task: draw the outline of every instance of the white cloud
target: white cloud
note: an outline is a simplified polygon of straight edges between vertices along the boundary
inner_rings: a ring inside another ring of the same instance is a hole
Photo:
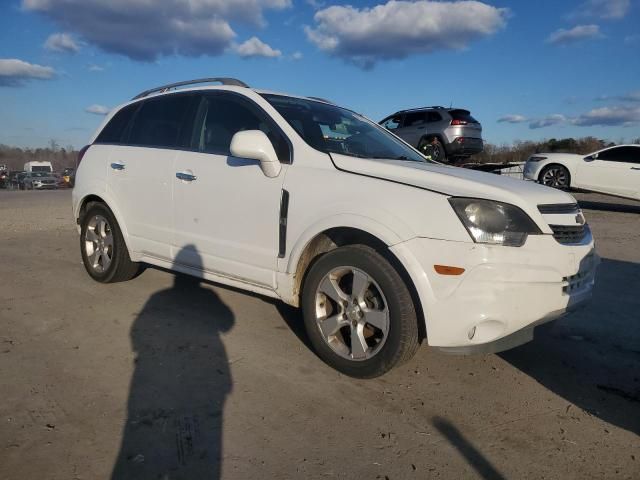
[[[306,0],[306,3],[313,8],[317,10],[318,9],[324,8],[324,7],[326,4],[326,2],[321,0]]]
[[[22,0],[23,9],[40,13],[52,19],[64,29],[78,34],[83,40],[99,47],[105,51],[124,55],[135,60],[152,61],[161,56],[172,55],[198,56],[203,55],[219,55],[231,46],[236,35],[230,24],[235,21],[262,27],[265,23],[263,14],[265,10],[286,8],[291,6],[291,0],[166,0],[159,2],[148,0]]]
[[[605,101],[616,100],[624,102],[640,102],[640,90],[635,90],[622,95],[617,95],[613,96],[609,95],[603,95],[596,98],[595,100],[600,101]]]
[[[550,126],[561,124],[567,122],[567,117],[561,114],[553,114],[543,118],[530,122],[529,127],[531,129],[538,129]]]
[[[497,121],[499,123],[511,123],[513,124],[526,122],[528,120],[525,116],[517,114],[509,114],[499,118]]]
[[[419,0],[414,2],[390,0],[386,3],[370,8],[357,8],[350,6],[332,6],[314,13],[315,27],[305,27],[306,35],[319,49],[365,68],[371,68],[378,60],[401,59],[413,54],[422,54],[440,50],[463,50],[474,40],[492,35],[504,26],[509,13],[507,9],[497,8],[478,1],[443,1]]]
[[[617,106],[597,108],[580,115],[571,121],[572,124],[580,126],[630,126],[640,123],[640,106],[633,105],[631,106]]]
[[[106,115],[110,112],[110,108],[107,107],[102,105],[97,104],[93,104],[85,108],[85,112],[94,114],[99,115]]]
[[[602,37],[599,26],[597,25],[579,25],[570,29],[559,29],[549,35],[546,42],[555,45],[564,45],[578,42],[584,40],[598,38]]]
[[[630,9],[630,0],[586,0],[577,8],[575,12],[570,15],[570,18],[592,17],[609,20],[621,19],[626,16],[626,15]]]
[[[291,55],[292,60],[293,60],[297,61],[302,59],[303,58],[303,54],[301,52],[297,51]]]
[[[240,56],[244,58],[261,57],[266,57],[270,58],[279,57],[282,55],[282,51],[273,48],[256,37],[254,36],[248,40],[234,47],[233,50]]]
[[[52,79],[55,75],[55,70],[50,67],[33,64],[17,59],[0,59],[0,86],[22,86],[28,81],[34,79],[43,80]]]
[[[73,37],[68,33],[55,33],[48,37],[44,44],[44,48],[51,51],[73,53],[79,52],[80,47]]]
[[[95,64],[91,64],[86,68],[91,72],[101,72],[105,70],[105,68],[99,65]]]

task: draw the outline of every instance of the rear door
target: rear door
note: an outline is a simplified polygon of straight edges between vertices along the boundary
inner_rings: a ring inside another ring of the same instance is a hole
[[[130,246],[134,251],[156,258],[167,260],[171,259],[172,227],[172,173],[173,163],[179,149],[185,146],[190,140],[195,104],[197,98],[195,94],[181,93],[160,96],[145,100],[139,105],[135,104],[131,119],[121,134],[121,141],[111,148],[108,164],[108,183],[112,196],[115,198],[129,234]]]
[[[174,211],[173,220],[175,231],[174,262],[193,268],[275,289],[275,273],[278,255],[279,215],[283,182],[291,155],[291,148],[287,139],[270,117],[255,103],[241,95],[230,92],[218,91],[203,93],[192,141],[194,151],[182,151],[175,159],[173,170]],[[261,130],[267,134],[284,165],[279,175],[273,179],[265,176],[258,161],[234,157],[230,152],[230,144],[234,133],[245,130]]]
[[[632,198],[640,198],[640,147],[628,146],[619,146],[598,152],[596,156],[586,156],[578,165],[575,185],[580,188]]]
[[[409,112],[405,113],[402,125],[393,132],[414,147],[417,147],[420,140],[426,132],[427,116],[427,111],[419,111],[417,112]]]

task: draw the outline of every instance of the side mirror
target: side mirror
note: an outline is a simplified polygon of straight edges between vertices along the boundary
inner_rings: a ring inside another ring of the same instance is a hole
[[[597,159],[598,155],[597,153],[584,157],[585,162],[586,161],[590,161],[589,162],[594,160]]]
[[[238,132],[233,137],[230,146],[231,155],[238,157],[257,160],[260,161],[260,166],[264,174],[271,178],[279,176],[281,165],[276,153],[271,142],[265,133],[259,130],[247,130]]]

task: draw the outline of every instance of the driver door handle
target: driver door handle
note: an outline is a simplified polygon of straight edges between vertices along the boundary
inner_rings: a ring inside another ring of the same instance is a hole
[[[176,178],[180,179],[181,180],[188,181],[190,182],[196,180],[197,178],[195,175],[184,172],[176,172]]]
[[[112,169],[117,170],[124,170],[125,168],[125,164],[120,162],[114,162],[110,165]]]

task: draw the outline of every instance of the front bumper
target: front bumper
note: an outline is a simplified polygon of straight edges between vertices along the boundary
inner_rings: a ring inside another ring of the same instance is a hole
[[[533,327],[556,318],[582,305],[591,297],[596,269],[599,259],[594,249],[593,240],[590,233],[579,245],[561,245],[550,235],[531,235],[523,247],[507,247],[421,238],[416,238],[390,248],[407,267],[416,287],[424,314],[428,344],[464,353],[468,351],[497,351],[506,349],[531,340]],[[434,265],[450,265],[464,268],[465,272],[460,276],[442,275],[435,272]]]

